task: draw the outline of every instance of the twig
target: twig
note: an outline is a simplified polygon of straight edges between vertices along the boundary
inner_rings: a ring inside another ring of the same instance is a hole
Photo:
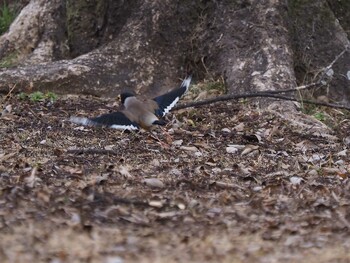
[[[14,84],[7,94],[3,99],[3,103],[5,103],[5,102],[11,95],[14,89],[16,88],[17,84]]]
[[[335,58],[324,70],[324,74],[326,74],[329,69],[331,69],[334,64],[338,61],[340,57],[342,57],[345,52],[347,52],[350,46],[350,44],[346,45],[343,51],[338,54]]]
[[[293,98],[280,95],[275,95],[278,94],[289,93],[298,91],[308,89],[315,86],[322,85],[322,82],[329,69],[331,69],[334,64],[338,61],[340,57],[342,57],[344,53],[348,51],[350,45],[347,45],[335,58],[328,66],[323,69],[323,73],[318,81],[304,85],[296,87],[296,88],[280,90],[268,90],[263,92],[259,92],[247,94],[237,94],[239,95],[232,94],[224,95],[209,99],[200,101],[181,104],[173,108],[173,110],[177,110],[186,108],[191,107],[195,107],[213,103],[218,102],[231,100],[244,98],[261,97],[267,97],[280,99],[284,100],[295,101],[302,103],[304,103],[334,108],[350,110],[350,107],[348,106],[336,104],[319,102],[315,101],[305,100],[301,99],[301,100]]]
[[[331,103],[327,103],[314,101],[310,100],[301,100],[294,98],[277,95],[273,95],[271,96],[267,96],[265,97],[270,97],[285,100],[294,101],[302,103],[310,104],[315,105],[328,107],[333,108],[341,109],[350,110],[350,106],[343,105]]]
[[[314,101],[308,100],[301,100],[294,98],[281,95],[279,95],[267,92],[256,92],[258,93],[244,94],[240,94],[236,95],[232,94],[220,96],[210,99],[195,102],[191,102],[183,104],[181,104],[173,108],[173,110],[177,110],[192,107],[196,107],[212,103],[225,101],[244,98],[262,97],[266,97],[279,99],[283,100],[296,101],[302,103],[304,103],[316,105],[329,107],[334,108],[350,110],[350,106],[328,103]]]
[[[219,187],[217,188],[230,189],[237,189],[237,188],[241,190],[244,190],[244,188],[236,184],[221,182],[223,181],[218,181],[212,180],[214,181],[210,181],[209,184],[212,185]]]
[[[344,49],[339,53],[329,65],[325,67],[321,70],[322,74],[319,78],[317,82],[314,82],[318,85],[325,85],[322,82],[329,71],[338,60],[343,56],[345,52],[347,52],[350,46],[350,44],[347,44]]]
[[[88,148],[84,149],[82,148],[80,149],[71,149],[67,150],[67,153],[74,154],[100,154],[102,155],[107,154],[114,155],[118,155],[121,153],[116,151],[111,150],[101,149]]]

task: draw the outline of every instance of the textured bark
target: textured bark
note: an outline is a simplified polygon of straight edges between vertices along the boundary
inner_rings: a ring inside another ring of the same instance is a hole
[[[191,32],[191,25],[195,20],[191,14],[193,7],[182,5],[174,1],[162,1],[144,1],[136,7],[130,6],[131,9],[136,8],[127,19],[115,18],[110,20],[111,23],[105,26],[100,45],[92,41],[83,47],[84,51],[91,49],[91,51],[70,60],[60,60],[52,63],[36,64],[30,67],[21,67],[4,70],[0,73],[0,85],[5,86],[11,83],[21,83],[18,87],[32,87],[36,89],[53,89],[57,92],[86,93],[97,95],[113,96],[119,93],[121,89],[127,88],[146,91],[152,88],[158,91],[163,87],[171,88],[178,82],[178,78],[186,75],[186,70],[179,65],[185,65],[186,56],[184,52],[187,47],[184,43]],[[72,51],[73,56],[77,54],[78,39],[83,42],[86,27],[78,38],[68,38]],[[116,21],[122,20],[125,24],[117,33],[110,29]],[[43,0],[33,0],[28,6],[37,6],[49,1]],[[23,16],[24,9],[18,20]],[[0,43],[7,41],[2,38]],[[56,7],[58,11],[62,5]],[[45,62],[51,62],[47,58]],[[19,24],[15,21],[14,25]]]
[[[213,43],[203,52],[203,56],[208,53],[207,61],[210,72],[216,72],[217,75],[223,74],[226,85],[229,92],[234,94],[260,91],[286,89],[292,88],[296,86],[296,82],[293,67],[293,53],[290,45],[287,25],[285,20],[286,6],[282,1],[259,1],[255,4],[251,4],[247,1],[227,9],[227,2],[223,2],[208,16],[208,20],[213,22],[213,32],[218,32],[208,38],[206,42]]]
[[[333,11],[341,10],[340,6],[330,6],[327,1],[311,0],[313,1],[292,1],[289,7],[289,15],[291,39],[294,52],[294,64],[295,74],[297,77],[298,83],[311,82],[320,74],[320,70],[331,62],[346,46],[350,45],[349,36],[346,32],[349,32],[349,25],[348,20],[341,20],[344,24],[340,24]],[[332,68],[334,73],[329,80],[329,84],[321,89],[314,90],[308,95],[315,96],[325,94],[331,98],[335,98],[343,103],[349,103],[350,99],[350,80],[348,76],[350,69],[350,52],[348,51],[342,56]],[[343,1],[343,7],[347,12],[349,18],[350,10],[350,5],[349,1]],[[348,29],[344,30],[343,25]],[[342,3],[338,0],[338,4]]]
[[[0,55],[2,60],[12,57],[14,60],[14,65],[20,64],[25,65],[29,65],[44,62],[48,62],[62,58],[64,53],[66,53],[64,46],[65,42],[66,42],[63,27],[64,22],[60,16],[63,7],[61,0],[54,0],[50,1],[42,0],[34,0],[24,7],[20,14],[12,24],[8,32],[1,36],[0,41]]]
[[[22,11],[7,33],[0,38],[0,59],[5,60],[15,52],[17,58],[17,67],[0,70],[0,90],[6,91],[10,85],[17,84],[17,88],[30,89],[53,90],[58,93],[83,93],[104,96],[114,96],[124,89],[132,89],[138,92],[156,94],[172,88],[191,70],[198,80],[205,78],[217,79],[222,76],[230,93],[285,89],[289,89],[306,82],[312,82],[323,67],[327,66],[334,58],[349,42],[346,32],[338,22],[332,10],[341,17],[340,21],[347,25],[347,17],[341,7],[349,4],[340,2],[335,5],[319,0],[305,1],[273,1],[269,0],[257,1],[240,0],[234,1],[172,1],[154,0],[134,1],[38,0],[32,0]],[[328,94],[346,102],[350,101],[349,80],[346,76],[350,66],[349,51],[334,66],[334,75],[329,83]]]

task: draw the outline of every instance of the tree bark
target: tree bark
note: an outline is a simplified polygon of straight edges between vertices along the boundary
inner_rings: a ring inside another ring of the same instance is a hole
[[[269,90],[288,89],[314,80],[321,69],[329,64],[349,42],[346,32],[338,22],[333,10],[341,17],[346,17],[340,10],[339,4],[348,5],[346,1],[333,5],[324,0],[298,1],[273,1],[269,0],[257,1],[242,0],[232,1],[216,1],[188,0],[184,1],[156,0],[133,1],[41,0],[31,0],[16,19],[7,33],[0,38],[0,58],[2,62],[15,55],[14,67],[5,68],[0,71],[0,90],[6,92],[12,84],[16,84],[18,89],[52,90],[58,93],[82,93],[103,96],[114,96],[124,89],[131,89],[137,92],[150,93],[156,95],[177,86],[181,78],[191,71],[197,80],[205,78],[217,79],[222,77],[230,93],[252,92]],[[346,102],[350,100],[348,71],[350,67],[350,56],[348,51],[333,67],[334,74],[330,76],[327,90],[319,91],[316,95],[327,92],[328,95]],[[346,18],[339,21],[347,25]]]
[[[313,0],[311,1],[291,1],[288,12],[290,20],[290,27],[291,41],[294,53],[294,70],[299,84],[306,82],[312,82],[318,77],[321,72],[322,68],[329,64],[345,47],[350,45],[348,32],[350,24],[348,20],[339,20],[343,22],[340,24],[335,12],[342,7],[349,15],[350,5],[350,1],[338,1],[338,6],[328,4],[335,1],[321,1]],[[333,65],[332,69],[329,73],[329,82],[320,89],[312,90],[312,93],[306,94],[307,95],[316,97],[324,94],[333,99],[337,100],[344,104],[350,102],[350,80],[349,76],[350,62],[350,49]]]

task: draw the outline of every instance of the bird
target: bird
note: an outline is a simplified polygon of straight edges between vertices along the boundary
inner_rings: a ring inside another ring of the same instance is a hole
[[[107,127],[121,130],[136,131],[141,129],[149,130],[156,125],[164,126],[167,122],[163,118],[176,104],[184,94],[188,91],[192,79],[191,75],[184,79],[179,88],[174,89],[169,92],[151,99],[144,98],[136,95],[130,92],[123,92],[120,96],[123,107],[123,110],[101,115],[93,118],[79,117],[74,116],[70,117],[70,121],[76,124],[88,126],[94,126]]]

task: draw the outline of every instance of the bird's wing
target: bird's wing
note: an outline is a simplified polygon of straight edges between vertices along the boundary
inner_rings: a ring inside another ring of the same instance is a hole
[[[156,115],[164,117],[175,105],[178,102],[182,95],[184,95],[187,91],[189,87],[192,77],[193,76],[189,76],[183,81],[180,87],[160,96],[157,97],[153,99],[158,105],[158,109],[155,110]]]
[[[92,118],[76,117],[72,117],[71,116],[70,121],[77,124],[89,126],[101,126],[108,127],[116,129],[125,130],[137,130],[139,129],[139,125],[135,122],[131,121],[123,112],[115,112],[113,113],[105,114],[98,117]]]

